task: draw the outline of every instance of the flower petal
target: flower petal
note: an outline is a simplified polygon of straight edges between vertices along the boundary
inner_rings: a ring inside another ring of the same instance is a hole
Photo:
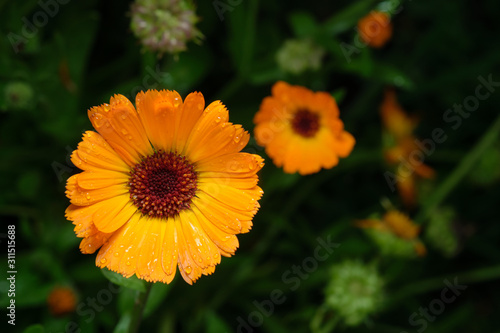
[[[83,135],[82,140],[79,144],[77,149],[72,154],[71,159],[74,165],[83,170],[93,170],[97,171],[102,170],[110,170],[127,173],[130,169],[129,167],[122,159],[104,139],[100,134],[92,131],[86,131]]]
[[[175,91],[164,90],[160,91],[152,90],[145,92],[140,92],[136,97],[136,104],[139,117],[152,144],[158,150],[171,151],[175,145],[175,138],[179,122],[183,104],[181,96]]]
[[[130,177],[128,174],[121,172],[98,170],[90,170],[82,172],[78,175],[77,180],[78,186],[84,189],[98,189],[110,186],[117,185],[125,185],[128,181]]]
[[[91,205],[96,203],[128,192],[127,186],[121,185],[113,185],[108,187],[96,189],[84,189],[79,186],[77,180],[80,175],[77,174],[70,177],[67,182],[66,191],[66,195],[70,200],[71,203],[80,206],[86,206]]]
[[[238,240],[236,236],[224,232],[215,226],[212,222],[208,220],[200,210],[195,206],[192,207],[193,212],[197,217],[200,225],[206,233],[209,238],[216,244],[220,251],[222,255],[229,256],[233,254],[239,246]]]
[[[116,95],[110,99],[110,104],[104,104],[100,106],[94,107],[88,110],[88,116],[94,127],[123,159],[129,166],[133,166],[140,161],[141,156],[149,155],[153,153],[153,148],[149,142],[145,131],[135,109],[130,101],[122,95]]]
[[[176,151],[180,153],[181,155],[185,155],[185,150],[186,144],[192,132],[195,125],[199,120],[204,111],[205,103],[202,93],[196,92],[194,93],[190,93],[185,99],[182,107],[180,123],[179,122],[176,138]]]

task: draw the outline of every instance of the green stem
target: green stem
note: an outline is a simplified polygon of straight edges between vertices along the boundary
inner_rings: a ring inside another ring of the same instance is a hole
[[[448,177],[444,180],[434,193],[428,197],[428,199],[424,202],[419,214],[416,216],[415,220],[417,223],[421,223],[425,221],[441,203],[446,197],[459,183],[470,170],[485,151],[490,146],[494,143],[500,131],[500,115],[497,118],[480,140],[464,158]]]
[[[249,4],[246,25],[246,30],[244,39],[242,47],[243,51],[242,56],[242,76],[246,79],[251,70],[251,64],[254,51],[256,24],[258,8],[258,0],[252,0]]]
[[[445,287],[444,280],[448,278],[452,284],[455,277],[459,278],[458,279],[457,283],[463,285],[463,284],[468,285],[480,282],[498,279],[500,279],[500,265],[489,267],[466,272],[459,273],[433,278],[412,284],[412,285],[401,288],[400,290],[393,293],[395,296],[389,301],[393,305],[397,305],[401,299],[407,298],[413,295],[425,293]]]
[[[134,308],[132,312],[130,324],[128,333],[135,333],[139,331],[139,327],[141,322],[144,309],[153,284],[154,283],[147,283],[145,292],[140,292],[138,291],[135,299]]]

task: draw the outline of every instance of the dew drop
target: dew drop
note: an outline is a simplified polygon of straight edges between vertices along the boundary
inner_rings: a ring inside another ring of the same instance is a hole
[[[220,123],[221,119],[221,118],[219,115],[215,120],[216,123]]]
[[[192,272],[192,268],[189,266],[188,266],[183,270],[187,273],[185,274],[190,274]]]
[[[130,262],[128,260],[126,263],[127,266],[130,266]]]
[[[93,118],[93,125],[97,128],[99,128],[103,126],[105,122],[105,118],[100,114],[99,113],[95,113],[92,118]]]
[[[121,132],[124,136],[125,135],[129,133],[128,132],[126,129],[122,129]]]
[[[235,136],[234,138],[234,142],[237,143],[240,141],[240,137],[239,136]]]
[[[116,257],[120,256],[119,255],[119,252],[115,252],[114,255]]]
[[[89,193],[86,194],[86,199],[89,200],[91,199],[91,197]]]
[[[248,166],[250,170],[253,170],[255,167],[254,163],[252,162],[250,162]]]
[[[101,264],[105,264],[106,263],[106,259],[104,258],[100,260]]]
[[[219,254],[217,253],[216,252],[213,256],[214,259],[218,259],[219,258]]]

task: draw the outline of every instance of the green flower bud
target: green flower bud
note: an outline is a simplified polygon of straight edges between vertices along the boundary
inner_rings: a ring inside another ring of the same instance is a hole
[[[326,295],[326,305],[341,317],[348,326],[354,326],[358,325],[368,316],[378,311],[383,301],[383,288],[384,282],[373,265],[367,265],[359,261],[348,261],[335,265],[331,269],[331,279],[325,291]]]
[[[398,237],[394,234],[388,232],[370,229],[365,229],[366,234],[370,237],[380,250],[380,251],[383,256],[387,256],[407,258],[412,258],[417,257],[418,254],[415,249],[415,241],[403,239]]]
[[[324,50],[320,47],[309,40],[300,40],[295,39],[291,40],[286,40],[276,55],[276,59],[280,67],[283,71],[298,75],[308,69],[316,70],[320,68],[321,64],[321,60],[324,54]]]
[[[201,39],[202,35],[200,31],[196,29],[195,25],[199,20],[195,13],[193,4],[187,0],[136,0],[131,7],[132,16],[131,27],[134,34],[138,37],[145,48],[155,52],[159,52],[159,55],[166,53],[176,54],[187,49],[186,45],[188,41],[193,40],[197,42]]]
[[[25,82],[19,81],[15,81],[7,84],[4,90],[4,93],[6,104],[7,109],[14,109],[23,110],[31,108],[33,104],[34,100],[34,92],[31,86]]]

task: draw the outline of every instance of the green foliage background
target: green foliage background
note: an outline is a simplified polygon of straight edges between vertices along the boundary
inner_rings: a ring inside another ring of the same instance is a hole
[[[331,266],[352,258],[376,265],[385,283],[385,299],[377,312],[355,328],[338,323],[335,332],[417,332],[421,325],[411,325],[408,317],[440,296],[444,278],[465,284],[469,287],[425,328],[425,332],[499,332],[500,298],[499,288],[500,228],[498,216],[500,143],[494,129],[488,144],[476,146],[498,115],[500,92],[495,90],[456,130],[443,120],[444,112],[474,93],[480,76],[500,81],[500,46],[498,42],[499,1],[402,1],[400,12],[393,17],[394,36],[384,49],[360,48],[349,63],[342,53],[341,43],[353,44],[356,21],[380,4],[372,0],[350,1],[221,1],[231,8],[220,17],[212,1],[197,1],[198,27],[205,37],[200,45],[190,44],[187,52],[159,59],[142,49],[130,31],[129,1],[72,1],[59,7],[59,11],[16,54],[8,38],[9,33],[21,34],[24,17],[30,20],[42,7],[35,1],[0,1],[0,109],[0,214],[2,235],[7,234],[7,224],[16,224],[16,327],[7,326],[5,314],[1,320],[9,332],[20,332],[37,323],[29,332],[78,332],[67,326],[73,320],[82,332],[125,332],[136,291],[124,289],[99,311],[92,311],[87,300],[110,286],[108,280],[94,264],[95,255],[80,255],[72,224],[63,217],[68,201],[64,194],[65,180],[78,170],[69,162],[69,153],[76,148],[83,131],[92,129],[85,110],[108,101],[117,92],[131,97],[138,88],[175,89],[184,97],[191,91],[202,91],[207,102],[220,99],[229,108],[231,121],[253,130],[252,118],[275,81],[279,80],[333,93],[337,98],[345,126],[358,140],[353,153],[333,169],[309,176],[285,175],[267,159],[259,182],[265,193],[251,233],[240,236],[240,248],[233,258],[224,258],[212,276],[202,278],[193,286],[186,285],[178,274],[171,285],[155,284],[139,332],[237,332],[239,316],[245,320],[275,289],[283,291],[286,302],[274,305],[273,315],[264,316],[263,325],[251,328],[256,332],[306,332],[316,328],[310,323],[323,307]],[[403,108],[422,119],[416,135],[429,139],[434,128],[443,128],[448,138],[425,161],[437,171],[437,178],[421,184],[418,208],[408,213],[419,217],[424,229],[444,209],[453,214],[454,233],[441,235],[458,242],[457,250],[446,256],[439,249],[439,241],[427,242],[428,255],[418,259],[383,256],[374,243],[352,221],[385,211],[380,202],[385,198],[403,210],[399,197],[391,191],[383,176],[389,168],[383,161],[381,124],[378,111],[384,88],[395,85]],[[297,75],[285,74],[276,64],[275,55],[286,39],[309,38],[326,50],[321,69]],[[314,254],[318,237],[331,239],[341,245],[293,291],[282,275]],[[54,286],[72,286],[78,295],[81,310],[60,319],[51,316],[45,300]],[[9,106],[4,91],[10,83],[21,81],[31,86],[33,95],[22,109]],[[6,276],[6,247],[2,247],[0,304],[3,310],[8,305]],[[339,317],[334,311],[324,310],[324,328]],[[264,150],[251,141],[247,150],[265,156]],[[156,80],[150,72],[161,73]]]

